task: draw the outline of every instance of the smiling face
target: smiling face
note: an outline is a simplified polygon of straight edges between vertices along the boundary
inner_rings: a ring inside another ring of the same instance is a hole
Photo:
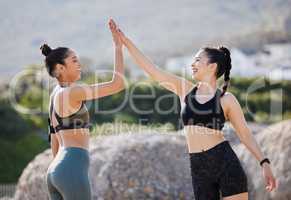
[[[64,81],[73,82],[79,80],[81,77],[81,65],[79,59],[77,55],[73,50],[69,50],[68,55],[64,60],[64,65],[61,65],[57,66],[59,72],[64,80]]]
[[[66,72],[69,79],[70,77],[70,80],[74,80],[75,81],[80,79],[81,77],[81,66],[78,55],[72,50],[70,50],[70,52],[68,56],[64,61],[66,66],[67,71]]]
[[[203,80],[204,77],[209,76],[215,75],[216,65],[215,63],[209,63],[209,60],[206,52],[202,50],[199,50],[194,57],[194,61],[191,65],[192,69],[192,78],[199,81],[202,80]]]

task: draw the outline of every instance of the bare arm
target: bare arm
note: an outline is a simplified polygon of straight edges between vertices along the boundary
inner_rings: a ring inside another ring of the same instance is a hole
[[[122,43],[119,37],[118,37],[115,24],[114,24],[110,20],[109,24],[115,46],[115,60],[113,77],[111,81],[107,82],[89,85],[85,84],[75,86],[71,88],[69,92],[72,99],[79,101],[96,99],[102,97],[111,95],[116,93],[124,89],[124,66],[122,48]]]
[[[236,133],[240,140],[248,149],[254,156],[258,161],[261,161],[264,157],[263,153],[262,153],[258,144],[246,122],[243,112],[239,103],[235,96],[230,93],[227,93],[228,108],[227,115],[230,122],[234,128],[236,132]]]
[[[127,48],[130,54],[133,58],[137,65],[138,65],[153,79],[158,82],[159,82],[160,85],[176,94],[181,98],[183,98],[188,92],[188,91],[192,89],[194,85],[193,83],[183,78],[167,72],[159,68],[148,59],[134,44],[134,43],[123,34],[119,28],[118,32],[121,39],[123,43]]]
[[[233,126],[240,140],[254,156],[258,161],[261,161],[265,157],[261,151],[261,150],[257,142],[250,129],[247,125],[243,112],[239,103],[235,96],[230,93],[226,93],[227,109],[227,117]],[[265,188],[270,191],[274,189],[276,186],[276,182],[269,164],[264,162],[263,167],[263,174],[267,183],[268,186]]]

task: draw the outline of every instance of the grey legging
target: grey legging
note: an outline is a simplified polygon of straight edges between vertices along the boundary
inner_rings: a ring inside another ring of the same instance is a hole
[[[46,177],[50,200],[91,200],[91,192],[89,179],[88,174],[89,163],[90,163],[88,151],[82,148],[74,147],[68,147],[60,149],[54,160],[49,167]]]

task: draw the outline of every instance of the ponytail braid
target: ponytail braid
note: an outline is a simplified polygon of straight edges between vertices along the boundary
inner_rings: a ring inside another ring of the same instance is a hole
[[[224,83],[222,89],[223,90],[221,94],[222,97],[225,93],[227,89],[230,84],[230,71],[232,67],[231,60],[230,51],[225,47],[222,46],[218,48],[224,55],[224,61],[223,65],[225,66],[224,79]]]

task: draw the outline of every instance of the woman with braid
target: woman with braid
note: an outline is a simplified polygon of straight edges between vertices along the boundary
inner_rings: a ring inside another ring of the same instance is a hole
[[[263,154],[246,122],[240,105],[235,96],[231,93],[226,91],[230,81],[231,59],[229,50],[225,47],[214,48],[210,47],[201,48],[195,56],[192,65],[192,78],[196,80],[196,84],[181,77],[169,73],[159,68],[155,65],[134,45],[132,41],[128,38],[118,29],[118,33],[123,43],[136,63],[153,79],[159,83],[163,87],[179,96],[181,104],[181,117],[184,125],[184,129],[188,146],[194,195],[196,200],[218,200],[221,194],[224,200],[248,200],[248,194],[247,177],[236,154],[231,147],[228,140],[224,138],[222,130],[224,123],[228,120],[233,125],[240,140],[258,161],[261,167],[266,184],[266,190],[270,192],[276,187],[276,182],[271,169],[270,161]],[[217,79],[224,75],[225,82],[222,89],[218,88]]]

